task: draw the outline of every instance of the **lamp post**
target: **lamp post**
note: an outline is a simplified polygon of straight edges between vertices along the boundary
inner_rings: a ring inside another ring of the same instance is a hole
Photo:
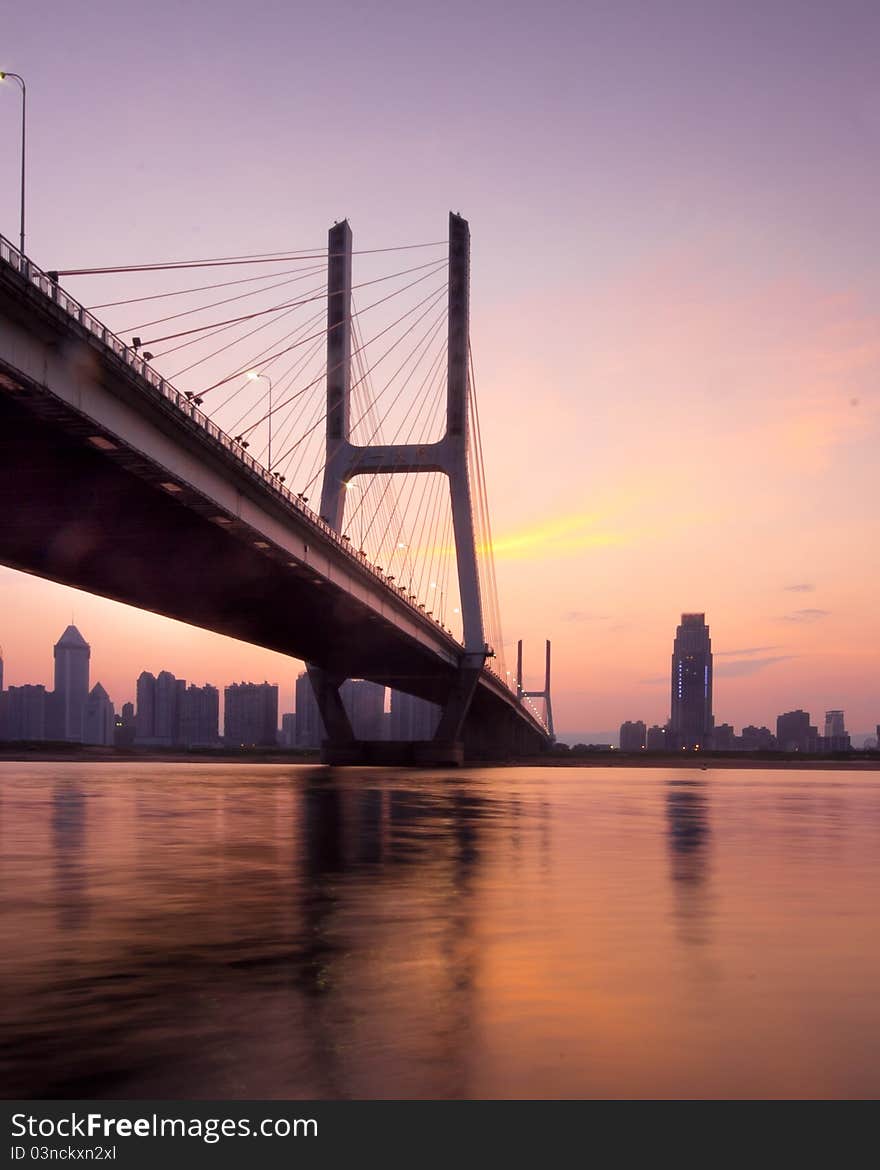
[[[25,242],[25,178],[26,172],[25,168],[26,150],[26,87],[24,79],[16,73],[0,71],[0,81],[10,78],[18,82],[21,88],[22,98],[21,162],[21,196],[20,219],[20,251],[24,256]]]
[[[271,378],[267,374],[254,370],[247,372],[247,378],[252,381],[262,378],[266,380],[268,384],[268,459],[267,467],[270,474],[272,470],[272,393],[273,387]]]

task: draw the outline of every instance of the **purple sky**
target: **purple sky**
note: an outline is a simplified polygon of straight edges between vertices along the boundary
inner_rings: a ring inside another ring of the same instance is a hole
[[[468,217],[473,235],[473,333],[506,637],[526,637],[536,682],[544,636],[554,639],[556,719],[563,728],[613,726],[625,718],[665,719],[671,639],[682,609],[706,610],[719,658],[715,717],[737,723],[770,721],[782,709],[842,707],[859,730],[880,721],[876,652],[878,374],[880,367],[878,6],[874,3],[338,4],[230,3],[55,5],[34,0],[4,14],[0,66],[24,74],[28,84],[28,252],[46,268],[321,246],[330,222],[348,216],[362,247],[441,239],[450,207]],[[221,641],[0,569],[1,630],[9,682],[49,681],[50,649],[75,608],[100,676],[117,704],[132,696],[136,672],[166,666],[195,681],[269,676],[289,694],[298,663]],[[17,240],[18,93],[2,86],[0,232]],[[73,292],[93,304],[94,284],[71,282]]]

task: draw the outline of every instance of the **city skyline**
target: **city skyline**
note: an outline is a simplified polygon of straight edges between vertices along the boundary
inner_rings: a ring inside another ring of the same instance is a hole
[[[445,14],[390,8],[363,22],[354,12],[334,30],[315,14],[266,9],[258,22],[218,3],[209,22],[160,0],[147,27],[129,9],[57,12],[53,39],[25,7],[8,14],[1,64],[28,79],[28,251],[46,268],[254,252],[322,243],[329,223],[350,215],[361,247],[433,240],[447,208],[460,208],[472,224],[473,339],[506,648],[525,641],[526,686],[539,685],[542,641],[554,641],[554,705],[558,728],[611,727],[636,709],[651,723],[665,721],[669,619],[687,608],[716,614],[716,690],[727,719],[741,725],[770,712],[842,706],[854,727],[873,727],[880,620],[869,589],[880,567],[873,539],[880,303],[873,253],[880,117],[874,56],[878,14],[854,2],[829,9],[741,4],[720,25],[696,6],[680,2],[655,11],[621,3],[610,13],[553,4],[540,22],[525,7],[487,4],[480,21],[456,3]],[[45,615],[65,626],[72,606],[103,659],[127,635],[118,677],[103,679],[110,694],[124,699],[153,644],[160,660],[185,677],[254,677],[293,678],[280,657],[2,569],[0,599],[8,625],[2,636],[12,682],[49,675],[32,639]],[[444,72],[413,80],[410,53],[427,38],[457,65],[454,85]],[[0,90],[0,134],[11,152],[18,140],[19,94]],[[13,183],[0,194],[0,232],[17,239],[18,194]],[[70,290],[88,306],[116,298],[98,279],[74,278]],[[258,63],[259,85],[229,87],[242,55]],[[748,86],[714,68],[720,53],[748,65]],[[294,20],[313,51],[288,68]],[[341,161],[335,129],[351,122],[361,128]],[[398,66],[378,79],[372,64],[392,44]],[[143,182],[151,168],[176,176],[173,184]],[[65,81],[71,55],[78,61],[76,87]],[[57,200],[57,174],[67,175],[63,206]],[[299,181],[305,155],[312,160],[310,183]],[[458,19],[468,21],[468,38],[454,35]],[[269,160],[255,176],[250,155]]]
[[[308,746],[312,746],[321,724],[304,665],[282,655],[271,655],[282,660],[286,670],[293,664],[297,668],[292,684],[245,681],[244,677],[206,680],[196,685],[188,672],[182,677],[164,667],[158,667],[158,679],[167,676],[174,683],[191,691],[214,691],[223,698],[216,709],[220,727],[225,727],[227,698],[230,692],[239,688],[270,687],[276,692],[276,730],[282,735],[286,716],[306,713]],[[665,728],[664,747],[668,751],[683,745],[665,736],[674,730],[677,668],[682,652],[697,649],[704,643],[708,653],[709,689],[708,716],[722,736],[733,734],[733,725],[727,722],[726,712],[722,711],[723,721],[715,717],[712,710],[711,681],[713,666],[709,629],[703,613],[682,613],[674,641],[671,678],[672,696],[666,715],[659,719],[645,718],[641,710],[625,711],[620,719],[604,730],[594,729],[594,733],[601,736],[616,735],[612,728],[628,729],[631,737],[637,725],[647,735],[650,747],[651,733]],[[824,712],[824,733],[826,737],[842,735],[844,717],[855,737],[852,746],[860,749],[859,737],[880,734],[880,726],[874,717],[862,723],[846,715],[846,709],[831,707],[826,702],[810,708]],[[395,716],[395,696],[419,707],[420,701],[390,688],[381,688],[386,696],[383,711],[390,723],[403,731],[407,726],[420,728],[414,738],[429,738],[423,715],[403,708]],[[141,682],[147,677],[155,687],[157,678],[150,669],[142,668],[123,698],[117,699],[112,686],[109,694],[101,681],[96,685],[118,717],[129,704],[135,712],[141,711]],[[343,700],[363,738],[384,738],[386,733],[374,734],[369,715],[360,715],[353,685],[375,688],[380,685],[357,680],[348,680],[342,689]],[[792,715],[803,716],[809,725],[809,715],[793,705],[773,714],[750,713],[749,720],[736,720],[737,725],[745,729],[757,730],[754,720],[766,730],[775,727],[778,719]],[[19,679],[16,674],[10,675],[8,660],[0,642],[0,693],[11,687],[34,687],[46,689],[46,698],[51,701],[52,693],[45,684],[33,678]],[[89,654],[92,644],[86,642],[78,628],[70,623],[54,647],[56,692],[59,678],[58,659],[59,647],[72,642],[75,650],[80,643]],[[557,737],[564,743],[583,733],[588,724],[584,718],[580,723],[560,728]],[[818,727],[805,725],[797,734],[818,736]],[[139,729],[138,737],[143,743],[152,737],[154,733]],[[302,725],[298,722],[296,726],[296,743],[302,743]],[[87,653],[85,678],[88,682],[89,658]],[[720,741],[715,746],[722,750],[728,745]],[[158,737],[168,740],[167,730]],[[53,713],[50,718],[57,721],[59,714]],[[232,639],[223,639],[237,645]]]

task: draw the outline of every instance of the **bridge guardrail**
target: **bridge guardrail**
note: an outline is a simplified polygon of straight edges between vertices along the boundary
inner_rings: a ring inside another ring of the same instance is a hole
[[[184,416],[203,430],[235,457],[274,494],[282,499],[336,545],[341,552],[375,577],[421,617],[429,617],[425,610],[412,602],[404,589],[389,582],[383,572],[306,505],[300,497],[282,484],[183,394],[151,367],[149,363],[64,290],[59,283],[22,254],[8,239],[0,234],[0,262],[8,265],[131,368],[169,402],[176,406]],[[506,689],[514,690],[488,660],[484,666]],[[428,620],[447,633],[452,633],[432,614]]]

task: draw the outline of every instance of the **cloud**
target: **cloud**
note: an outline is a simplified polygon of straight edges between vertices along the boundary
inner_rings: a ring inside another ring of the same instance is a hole
[[[649,686],[670,684],[670,676],[654,676],[656,677],[647,678],[639,680],[640,685],[647,685]]]
[[[794,592],[813,592],[815,589],[815,585],[808,583],[803,583],[801,584],[794,584],[785,586],[783,590]]]
[[[492,545],[495,556],[499,558],[545,557],[565,555],[585,549],[602,547],[624,543],[623,534],[595,529],[598,517],[588,514],[578,514],[559,518],[494,539]]]
[[[597,614],[593,614],[583,611],[568,611],[563,616],[563,621],[569,622],[608,621],[611,615]]]
[[[769,646],[763,646],[724,651],[714,651],[712,655],[716,658],[725,657],[739,658],[762,653],[778,649],[779,647],[774,644]]]
[[[720,664],[715,668],[714,675],[728,678],[745,676],[754,674],[761,670],[780,662],[792,659],[796,655],[781,655],[761,658],[738,659]]]
[[[808,608],[798,610],[786,615],[781,615],[777,620],[796,623],[805,623],[814,622],[830,615],[831,611],[815,608]]]

